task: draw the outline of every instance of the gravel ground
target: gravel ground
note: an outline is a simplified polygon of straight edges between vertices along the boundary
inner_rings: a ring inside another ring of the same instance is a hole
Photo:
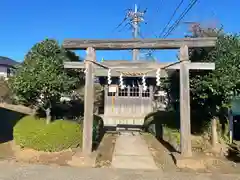
[[[183,173],[164,173],[161,171],[146,171],[117,169],[103,168],[78,168],[59,166],[34,165],[21,164],[10,162],[1,161],[0,164],[0,180],[67,180],[127,180],[201,180],[240,180],[240,176],[232,174],[231,175],[215,174],[205,174]]]

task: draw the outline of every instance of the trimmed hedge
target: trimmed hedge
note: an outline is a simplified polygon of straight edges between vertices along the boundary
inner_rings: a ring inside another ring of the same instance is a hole
[[[22,147],[31,148],[39,151],[54,152],[60,151],[66,149],[81,146],[82,142],[82,130],[81,125],[77,123],[72,121],[64,120],[57,120],[47,125],[45,119],[37,119],[32,116],[25,116],[15,125],[13,134],[16,144]]]
[[[93,139],[93,144],[98,144],[101,139],[102,136],[104,132],[102,131],[104,131],[104,127],[102,119],[98,116],[94,115],[93,124],[93,134],[92,139],[93,137],[92,141]]]

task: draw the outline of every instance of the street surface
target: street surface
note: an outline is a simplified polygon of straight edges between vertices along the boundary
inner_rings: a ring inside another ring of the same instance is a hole
[[[149,171],[139,170],[113,169],[114,168],[78,168],[59,166],[52,166],[38,165],[24,164],[2,161],[0,164],[0,180],[240,180],[240,175],[231,175],[213,174],[215,175],[207,174],[181,173],[182,172],[176,173],[163,173],[162,171],[156,170]]]

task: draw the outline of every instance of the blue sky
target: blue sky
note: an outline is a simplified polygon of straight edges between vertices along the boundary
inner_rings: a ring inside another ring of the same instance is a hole
[[[122,21],[125,15],[125,10],[129,8],[133,8],[136,2],[143,9],[148,8],[145,18],[147,24],[141,24],[141,32],[145,38],[154,38],[154,33],[159,34],[166,24],[175,8],[180,0],[93,0],[89,1],[83,0],[42,0],[38,1],[28,0],[1,0],[0,7],[0,56],[6,56],[18,61],[23,61],[25,55],[34,44],[46,38],[55,38],[61,43],[66,38],[130,38],[132,34],[130,30],[126,29],[120,32],[112,30]],[[236,0],[200,0],[183,20],[185,21],[197,21],[206,25],[218,25],[223,24],[225,32],[236,33],[240,31],[240,25],[239,21],[240,17],[239,9],[240,5],[240,1]],[[128,51],[102,51],[97,53],[98,60],[102,58],[106,59],[130,59],[132,54]],[[182,23],[168,38],[179,38],[184,36],[188,31],[187,25]],[[161,61],[175,61],[175,53],[161,51],[154,54]],[[179,10],[175,20],[188,4],[190,0],[185,0],[185,2]],[[79,54],[83,56],[84,52],[77,52]]]

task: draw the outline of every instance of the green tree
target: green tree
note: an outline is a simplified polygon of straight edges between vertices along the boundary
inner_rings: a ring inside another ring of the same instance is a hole
[[[240,50],[240,39],[238,35],[228,35],[223,32],[222,29],[216,29],[206,28],[204,29],[199,26],[193,30],[191,37],[218,37],[218,38],[215,48],[197,48],[189,50],[190,58],[191,62],[215,62],[216,68],[214,71],[190,71],[190,83],[192,122],[192,127],[194,132],[203,130],[205,124],[216,118],[221,120],[223,129],[227,130],[227,128],[223,126],[227,124],[227,109],[233,96],[239,93],[239,87],[240,72],[239,68]],[[165,87],[169,92],[171,99],[171,105],[177,110],[179,110],[179,72],[174,72],[165,85]]]
[[[94,86],[94,112],[96,113],[98,112],[98,108],[101,106],[102,106],[104,100],[103,98],[103,94],[104,88],[100,83],[96,83],[95,81]],[[82,86],[80,87],[79,88],[75,90],[75,94],[76,94],[78,100],[80,100],[83,104],[84,102],[85,87],[83,86]]]
[[[40,108],[44,110],[46,114],[48,124],[51,120],[51,108],[53,104],[59,101],[62,95],[70,92],[76,85],[76,83],[80,80],[75,77],[75,75],[72,71],[70,74],[64,70],[63,62],[67,61],[76,60],[78,59],[73,54],[68,52],[58,45],[58,43],[54,40],[47,39],[43,41],[34,45],[25,57],[24,61],[20,67],[16,71],[15,75],[9,80],[9,84],[11,89],[16,96],[19,102],[32,107],[36,108]]]
[[[174,71],[176,72],[171,73],[170,77],[165,83],[164,89],[165,87],[165,89],[168,93],[170,97],[170,104],[169,108],[172,109],[179,110],[179,93],[180,89],[179,80],[179,71]],[[190,37],[193,38],[204,37],[216,37],[220,36],[221,33],[222,35],[222,30],[207,28],[201,28],[199,24],[197,24],[193,26],[192,25],[191,34],[186,37]],[[192,49],[189,49],[189,53],[191,62],[206,62],[211,61],[208,56],[209,54],[213,49],[214,48],[196,48]],[[191,90],[195,89],[194,83],[192,82],[196,77],[203,76],[209,73],[208,71],[197,71],[195,70],[190,72],[190,82]],[[195,102],[191,102],[191,107],[195,106]]]
[[[221,120],[226,123],[227,112],[227,108],[229,108],[233,96],[238,95],[240,91],[240,50],[240,39],[238,35],[220,35],[215,48],[210,52],[207,57],[209,61],[214,62],[216,67],[215,71],[209,73],[202,76],[197,76],[192,77],[191,82],[192,86],[191,90],[193,98],[194,103],[203,110],[209,113],[210,117],[217,117]]]

